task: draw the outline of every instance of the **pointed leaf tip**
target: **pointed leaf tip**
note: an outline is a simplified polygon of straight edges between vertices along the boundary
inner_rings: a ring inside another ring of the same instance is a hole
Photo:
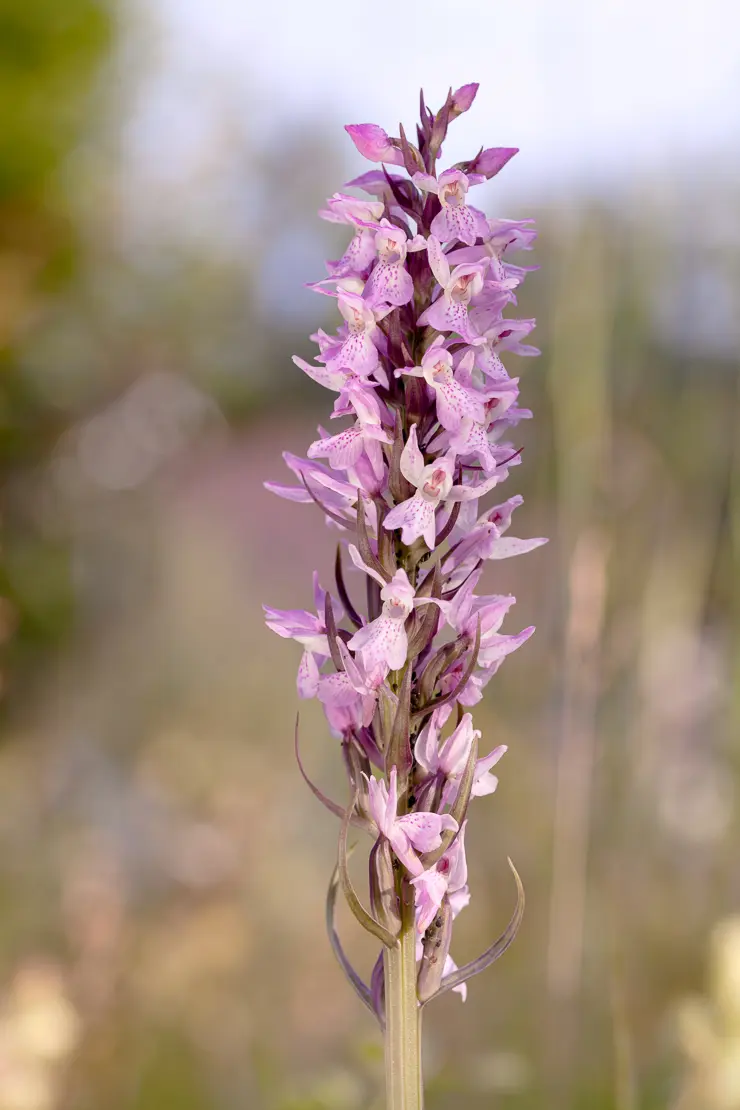
[[[363,906],[355,890],[349,875],[348,866],[347,833],[358,796],[356,791],[344,815],[340,832],[338,848],[338,861],[337,865],[340,881],[345,898],[351,911],[361,926],[376,937],[388,948],[395,948],[399,945],[395,937],[377,921]]]
[[[515,939],[522,921],[525,907],[525,895],[523,883],[511,859],[507,857],[508,864],[513,874],[517,888],[517,903],[513,914],[506,928],[490,948],[479,957],[443,978],[439,990],[432,997],[436,998],[441,994],[458,986],[487,968],[501,956]]]
[[[294,751],[300,774],[309,788],[322,805],[337,817],[343,819],[346,811],[339,805],[326,796],[310,779],[304,767],[300,753],[299,734],[299,713],[296,717],[294,739]],[[352,816],[352,824],[356,827],[366,828],[366,824],[358,816]]]

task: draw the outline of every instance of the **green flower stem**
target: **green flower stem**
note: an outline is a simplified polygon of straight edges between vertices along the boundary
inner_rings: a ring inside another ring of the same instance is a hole
[[[423,1110],[423,1097],[421,1056],[421,1010],[417,1000],[416,979],[414,893],[408,879],[402,881],[402,927],[397,946],[385,950],[384,957],[386,1023],[385,1044],[387,1110]]]

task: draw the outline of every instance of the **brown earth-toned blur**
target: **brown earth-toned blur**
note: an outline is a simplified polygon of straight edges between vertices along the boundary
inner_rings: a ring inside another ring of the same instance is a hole
[[[304,453],[331,401],[291,365],[290,354],[311,355],[307,332],[332,324],[332,303],[302,289],[342,247],[342,232],[316,219],[316,208],[348,178],[341,128],[329,119],[290,133],[291,171],[270,136],[254,139],[227,120],[179,191],[206,220],[178,222],[126,159],[127,113],[146,93],[157,51],[131,12],[84,0],[30,6],[7,0],[0,25],[8,56],[0,66],[0,457],[3,466],[0,631],[3,650],[0,776],[0,1110],[381,1110],[382,1056],[378,1031],[343,979],[325,936],[324,904],[339,828],[303,785],[292,754],[299,647],[266,631],[259,606],[309,607],[313,569],[329,582],[337,537],[315,508],[275,499],[261,483],[287,480],[280,452]],[[503,632],[537,624],[536,636],[502,666],[475,712],[484,751],[506,742],[498,792],[479,809],[467,843],[473,902],[456,927],[455,957],[472,959],[503,929],[516,902],[508,855],[524,880],[528,905],[519,938],[498,964],[471,983],[466,1004],[450,993],[426,1011],[425,1062],[428,1110],[737,1110],[740,1106],[740,249],[740,178],[707,164],[699,175],[646,172],[609,201],[586,190],[524,209],[485,188],[489,215],[537,218],[540,237],[516,315],[537,317],[541,359],[505,359],[535,417],[521,426],[522,456],[504,490],[525,496],[514,531],[551,542],[520,559],[490,564],[483,585],[518,598]],[[330,796],[347,801],[339,753],[316,704],[300,703],[304,763]],[[204,233],[219,207],[218,168],[228,167],[229,204],[252,218]],[[366,973],[374,947],[342,910],[339,923],[348,950]]]

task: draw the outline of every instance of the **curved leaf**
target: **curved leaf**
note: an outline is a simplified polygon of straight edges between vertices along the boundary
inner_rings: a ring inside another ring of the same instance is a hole
[[[331,658],[338,672],[344,671],[344,665],[337,644],[338,631],[334,615],[331,597],[328,589],[325,594],[324,613],[324,621]]]
[[[302,473],[299,476],[306,490],[312,499],[320,508],[324,513],[338,523],[345,529],[349,529],[351,526],[350,522],[336,513],[325,505],[323,503],[310,488]]]
[[[296,759],[300,773],[305,782],[316,798],[332,813],[339,818],[343,819],[346,811],[338,804],[329,799],[312,781],[305,770],[301,759],[299,745],[299,714],[296,714],[294,745]],[[356,827],[367,828],[367,824],[358,817],[352,817],[352,824]]]
[[[398,944],[396,938],[376,920],[363,906],[355,890],[348,872],[347,862],[348,858],[347,843],[347,835],[350,822],[357,799],[356,791],[343,817],[338,846],[338,862],[337,867],[343,892],[350,909],[357,920],[364,929],[374,935],[388,948],[395,948]]]
[[[385,582],[390,582],[392,576],[382,564],[371,548],[365,517],[364,501],[365,495],[358,486],[357,513],[357,526],[358,548],[363,561],[380,575]]]
[[[337,892],[339,885],[338,867],[335,867],[328,888],[326,902],[326,925],[330,944],[335,956],[347,979],[361,1000],[373,1014],[377,1016],[370,989],[354,969],[344,951],[334,925],[334,916]]]
[[[513,873],[517,887],[517,904],[514,912],[505,930],[489,949],[476,959],[463,966],[444,978],[434,998],[463,983],[473,976],[484,970],[499,958],[506,950],[515,938],[522,921],[525,905],[525,899],[524,888],[520,877],[512,861],[508,858],[508,863]]]
[[[335,576],[338,594],[349,620],[359,629],[362,625],[362,620],[352,603],[345,585],[342,566],[341,549],[341,545],[338,543],[335,560]]]

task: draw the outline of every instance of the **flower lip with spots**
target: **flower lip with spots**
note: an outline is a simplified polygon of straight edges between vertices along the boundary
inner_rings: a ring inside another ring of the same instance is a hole
[[[466,416],[480,423],[485,421],[485,397],[477,395],[475,391],[459,382],[453,369],[453,358],[449,351],[444,348],[444,336],[439,336],[423,355],[421,365],[396,371],[396,377],[400,375],[422,377],[436,394],[437,413],[441,426],[450,431],[456,430]]]

